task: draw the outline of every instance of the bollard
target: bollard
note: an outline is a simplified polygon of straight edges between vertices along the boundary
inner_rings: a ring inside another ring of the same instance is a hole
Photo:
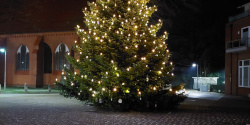
[[[51,85],[49,83],[48,88],[48,92],[51,92]]]
[[[24,90],[26,94],[28,91],[28,87],[26,82],[24,85]]]

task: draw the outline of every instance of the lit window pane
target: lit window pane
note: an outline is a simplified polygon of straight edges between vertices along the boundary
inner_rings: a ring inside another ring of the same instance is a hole
[[[239,86],[242,86],[242,76],[243,78],[242,73],[242,68],[239,68]]]
[[[243,82],[243,86],[246,86],[244,87],[248,86],[248,67],[244,67],[244,75]]]
[[[239,61],[239,66],[242,66],[242,61]]]
[[[249,64],[249,60],[245,60],[244,62],[244,66],[248,66]]]

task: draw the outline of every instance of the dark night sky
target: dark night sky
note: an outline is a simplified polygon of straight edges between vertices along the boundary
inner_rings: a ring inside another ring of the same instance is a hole
[[[171,59],[175,64],[177,66],[189,66],[193,63],[199,63],[200,69],[204,70],[205,68],[209,72],[216,72],[224,69],[225,59],[225,26],[228,21],[228,17],[234,15],[238,13],[237,7],[246,3],[250,1],[250,0],[164,0],[158,0],[159,4],[159,8],[158,17],[164,18],[165,24],[164,28],[169,32],[168,47],[172,53]]]
[[[169,32],[168,46],[173,54],[172,59],[176,65],[188,65],[192,62],[197,62],[202,65],[206,65],[212,69],[223,69],[224,67],[225,42],[224,38],[225,28],[229,15],[235,14],[237,7],[250,1],[250,0],[150,0],[154,3],[159,3],[159,10],[155,16],[156,18],[160,18],[164,20],[164,25],[163,29]],[[55,31],[61,31],[74,30],[74,27],[78,24],[83,25],[82,21],[83,19],[82,8],[87,6],[85,0],[0,0],[0,34],[21,33]]]

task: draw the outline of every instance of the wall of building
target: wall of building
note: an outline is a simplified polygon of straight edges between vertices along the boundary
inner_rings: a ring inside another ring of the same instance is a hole
[[[226,53],[225,56],[225,94],[232,95],[236,95],[247,96],[249,93],[250,95],[250,88],[238,87],[238,61],[241,60],[250,59],[250,50],[248,50],[244,51],[235,53]],[[250,26],[250,17],[247,17],[236,20],[227,24],[226,26],[225,37],[225,41],[227,44],[227,42],[239,39],[241,39],[241,29],[244,27]]]
[[[68,32],[54,32],[36,33],[18,34],[4,35],[0,35],[0,38],[7,38],[5,43],[7,43],[5,47],[7,52],[7,65],[6,80],[7,86],[23,86],[25,82],[26,83],[27,83],[29,87],[36,87],[37,73],[37,67],[39,67],[38,63],[37,62],[37,58],[41,58],[42,57],[37,57],[37,53],[39,49],[39,43],[43,40],[44,43],[48,44],[51,50],[52,54],[52,73],[47,73],[43,74],[43,86],[52,85],[54,85],[55,78],[60,79],[61,71],[55,71],[54,66],[54,61],[55,51],[58,45],[62,43],[66,45],[71,51],[72,45],[73,45],[75,40],[78,40],[78,37],[75,31],[70,31]],[[20,46],[22,44],[28,47],[29,51],[29,70],[27,71],[17,71],[16,68],[16,61],[17,51]],[[2,55],[1,57],[0,64],[3,64]],[[3,66],[0,66],[0,71],[3,71]],[[1,78],[0,81],[4,81]]]

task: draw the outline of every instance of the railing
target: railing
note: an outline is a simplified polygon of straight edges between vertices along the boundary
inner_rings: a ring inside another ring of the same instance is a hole
[[[229,17],[229,22],[235,21],[235,20],[249,16],[250,16],[250,10],[246,11],[237,15]]]
[[[227,54],[229,52],[235,52],[247,50],[248,47],[250,47],[250,39],[248,38],[246,39],[240,39],[232,41],[226,43],[226,50]]]

